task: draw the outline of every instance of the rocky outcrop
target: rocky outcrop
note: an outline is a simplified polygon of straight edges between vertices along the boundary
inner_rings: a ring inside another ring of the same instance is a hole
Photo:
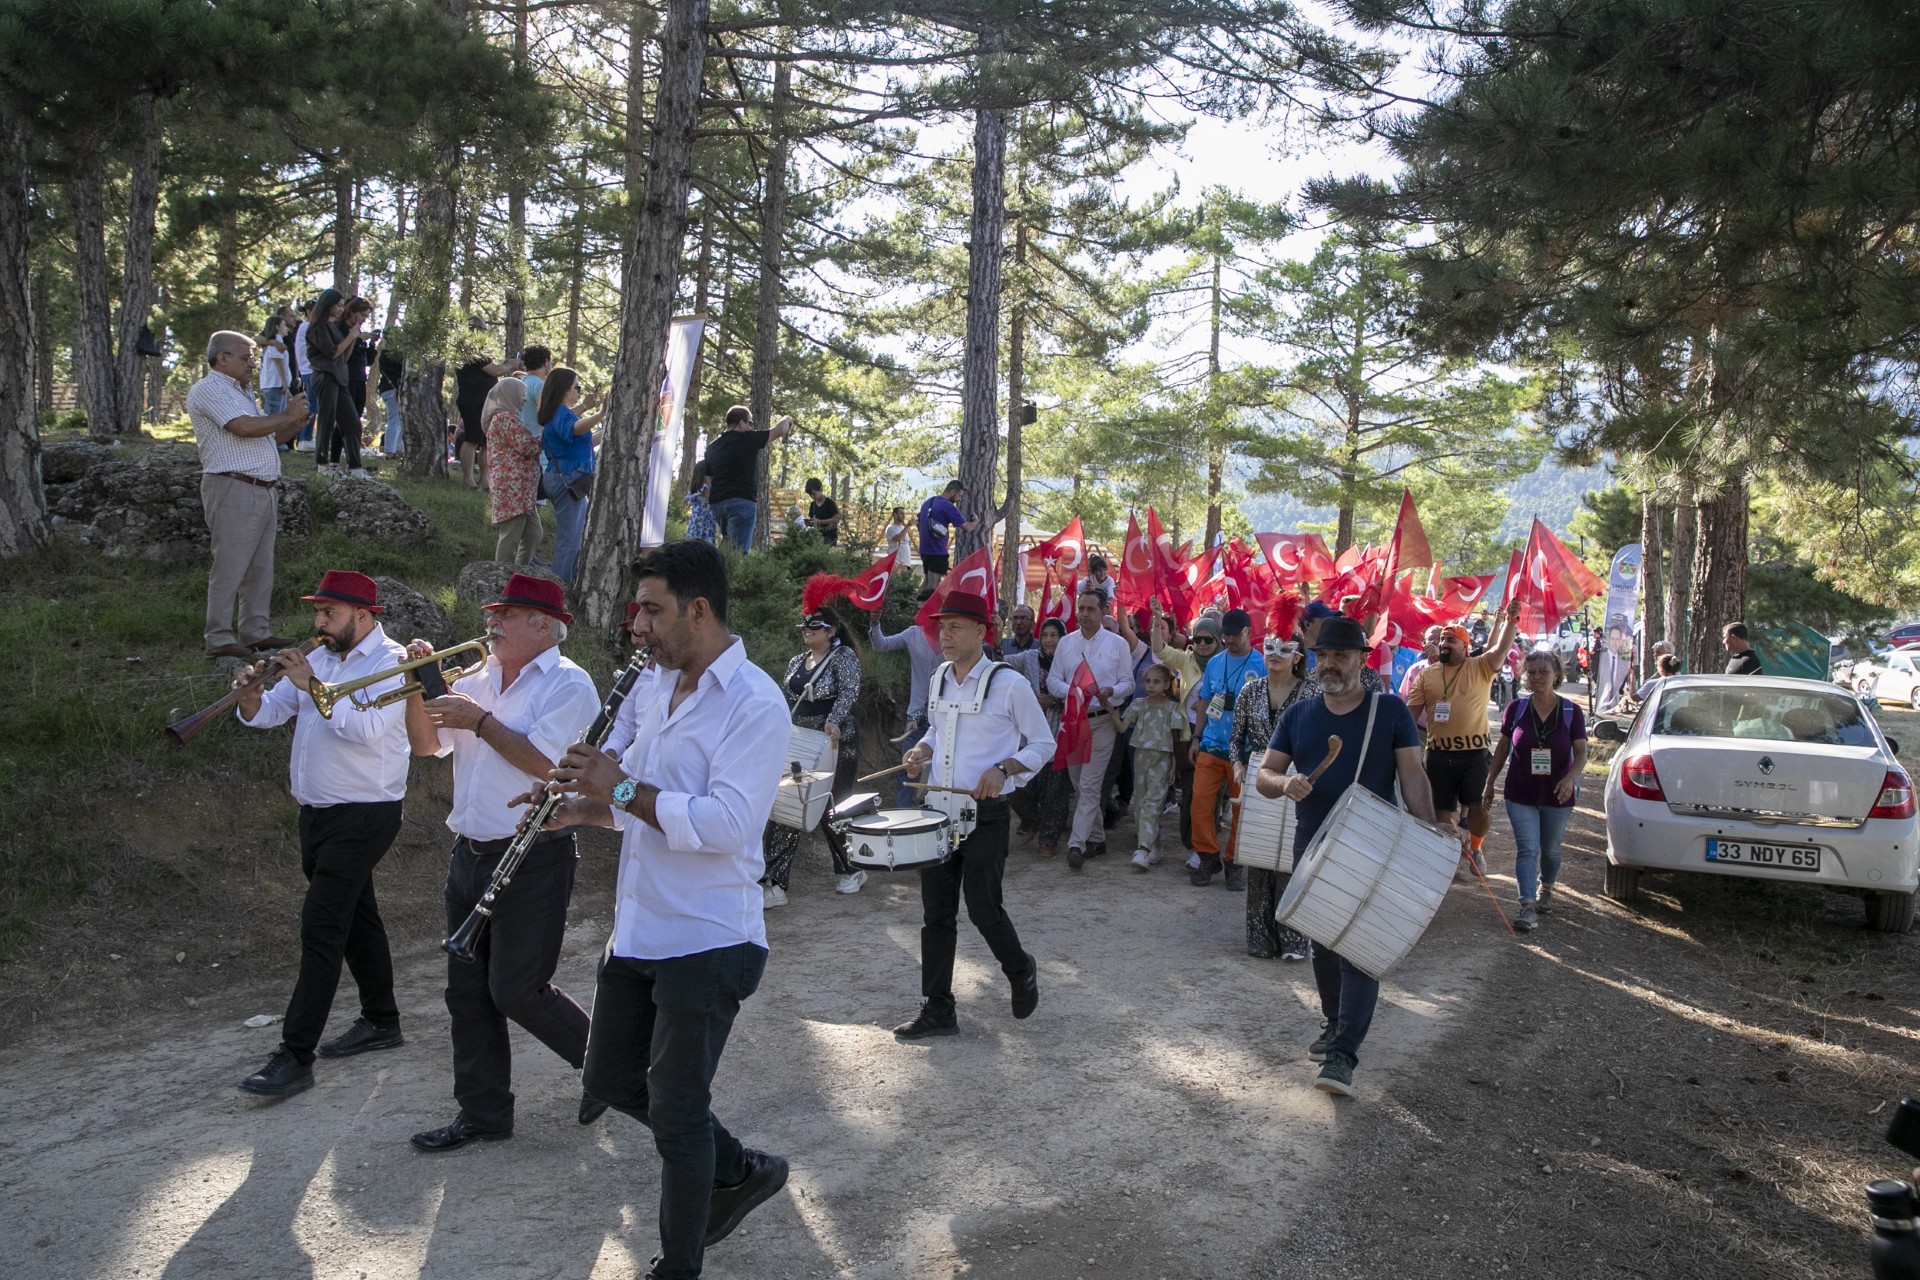
[[[448,647],[457,640],[446,612],[430,598],[391,577],[375,576],[379,602],[384,606],[380,621],[389,638],[404,644],[414,639],[425,639],[438,648]]]
[[[325,500],[332,509],[334,523],[350,537],[400,549],[418,546],[435,536],[436,526],[429,516],[406,502],[396,488],[375,480],[338,476],[328,482],[324,491]]]
[[[471,562],[461,569],[456,579],[456,593],[458,598],[480,606],[497,599],[510,576],[517,573],[554,581],[558,580],[548,568],[493,561]]]
[[[124,446],[76,441],[51,444],[42,459],[49,508],[61,533],[108,555],[160,560],[203,555],[210,541],[200,498],[201,474],[197,451],[186,445]],[[314,530],[314,508],[304,485],[283,478],[278,486],[280,538],[303,539]]]

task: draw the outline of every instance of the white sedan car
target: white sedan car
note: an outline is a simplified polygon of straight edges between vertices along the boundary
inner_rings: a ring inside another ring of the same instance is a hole
[[[1823,682],[1780,677],[1675,676],[1659,682],[1630,728],[1610,767],[1605,794],[1607,845],[1606,893],[1623,902],[1636,898],[1642,871],[1684,871],[1804,882],[1864,897],[1871,928],[1904,933],[1914,920],[1916,890],[1920,890],[1920,834],[1914,788],[1889,742],[1855,695]]]

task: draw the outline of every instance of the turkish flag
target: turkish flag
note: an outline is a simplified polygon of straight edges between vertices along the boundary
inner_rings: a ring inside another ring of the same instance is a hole
[[[1429,597],[1452,612],[1453,617],[1465,616],[1481,605],[1496,575],[1460,576],[1443,578],[1430,585]]]
[[[1318,534],[1259,533],[1255,536],[1278,585],[1289,585],[1332,577],[1335,573],[1334,559]]]
[[[1131,511],[1119,568],[1116,598],[1121,607],[1128,610],[1147,608],[1154,595],[1154,552],[1135,515]]]
[[[1146,536],[1154,554],[1154,589],[1171,615],[1180,619],[1189,619],[1193,616],[1189,587],[1184,575],[1184,564],[1172,547],[1171,538],[1163,531],[1155,509],[1149,506]]]
[[[1056,575],[1063,581],[1070,575],[1077,576],[1084,567],[1087,551],[1081,519],[1077,516],[1057,534],[1022,553],[1024,587],[1028,590],[1042,590],[1049,577]]]
[[[915,620],[931,641],[937,641],[938,625],[935,615],[944,607],[946,597],[953,591],[967,592],[984,597],[990,614],[997,613],[996,573],[989,547],[983,546],[956,564],[917,613]]]
[[[1412,570],[1394,581],[1386,591],[1370,641],[1374,647],[1367,664],[1381,671],[1391,671],[1394,652],[1401,646],[1414,644],[1432,620],[1420,607],[1422,602],[1411,593]]]
[[[1073,574],[1060,582],[1057,594],[1054,579],[1050,575],[1042,592],[1042,600],[1037,621],[1043,622],[1049,618],[1059,618],[1071,632],[1076,624],[1075,610],[1080,581],[1079,574]]]
[[[1090,723],[1090,706],[1098,691],[1098,684],[1083,658],[1070,683],[1063,710],[1053,763],[1053,769],[1064,770],[1075,765],[1083,765],[1091,761],[1092,737]]]
[[[1572,615],[1584,600],[1605,593],[1605,583],[1577,558],[1541,521],[1535,520],[1526,546],[1520,555],[1518,598],[1522,604],[1521,628],[1535,635],[1553,630],[1562,620]],[[1516,598],[1510,586],[1509,598]]]
[[[1392,567],[1388,572],[1395,573],[1411,569],[1428,568],[1434,564],[1435,559],[1409,490],[1404,490],[1392,538],[1388,548],[1388,562]]]
[[[896,560],[889,556],[878,560],[854,578],[843,578],[824,573],[815,573],[803,586],[802,613],[809,615],[835,596],[843,596],[854,608],[869,612],[878,612],[883,606]]]

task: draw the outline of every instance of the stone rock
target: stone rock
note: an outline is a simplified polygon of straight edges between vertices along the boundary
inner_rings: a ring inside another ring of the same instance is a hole
[[[404,644],[414,639],[427,639],[437,650],[457,642],[448,615],[436,602],[394,578],[382,575],[375,577],[379,601],[384,607],[379,619],[389,638]]]
[[[71,484],[82,479],[88,470],[97,463],[126,457],[126,451],[117,443],[85,439],[64,439],[42,442],[42,482],[48,486]]]
[[[517,573],[553,581],[559,581],[549,569],[543,566],[522,565],[493,561],[480,561],[467,564],[459,572],[456,583],[456,597],[479,606],[497,599],[510,576]]]
[[[395,488],[379,481],[342,475],[331,479],[325,489],[326,500],[333,506],[335,523],[350,537],[400,549],[418,546],[435,536],[436,527],[432,519],[406,501]]]
[[[200,498],[200,468],[197,449],[175,444],[128,448],[89,442],[58,442],[54,475],[68,475],[84,460],[87,466],[78,479],[47,485],[50,512],[64,523],[63,535],[110,555],[156,560],[201,557],[210,543]],[[314,525],[312,503],[303,485],[283,479],[279,485],[279,536],[292,539],[310,537]]]

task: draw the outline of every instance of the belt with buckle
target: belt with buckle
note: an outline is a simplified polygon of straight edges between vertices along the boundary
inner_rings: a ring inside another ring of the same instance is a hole
[[[475,840],[465,836],[461,836],[457,838],[465,843],[470,853],[477,857],[489,858],[499,856],[504,853],[511,844],[514,836],[495,840]],[[560,841],[570,841],[574,838],[572,828],[560,832],[544,833],[533,842],[534,846]]]
[[[247,484],[271,490],[277,488],[277,481],[262,479],[245,473],[231,472],[216,472],[210,474],[239,481]]]

